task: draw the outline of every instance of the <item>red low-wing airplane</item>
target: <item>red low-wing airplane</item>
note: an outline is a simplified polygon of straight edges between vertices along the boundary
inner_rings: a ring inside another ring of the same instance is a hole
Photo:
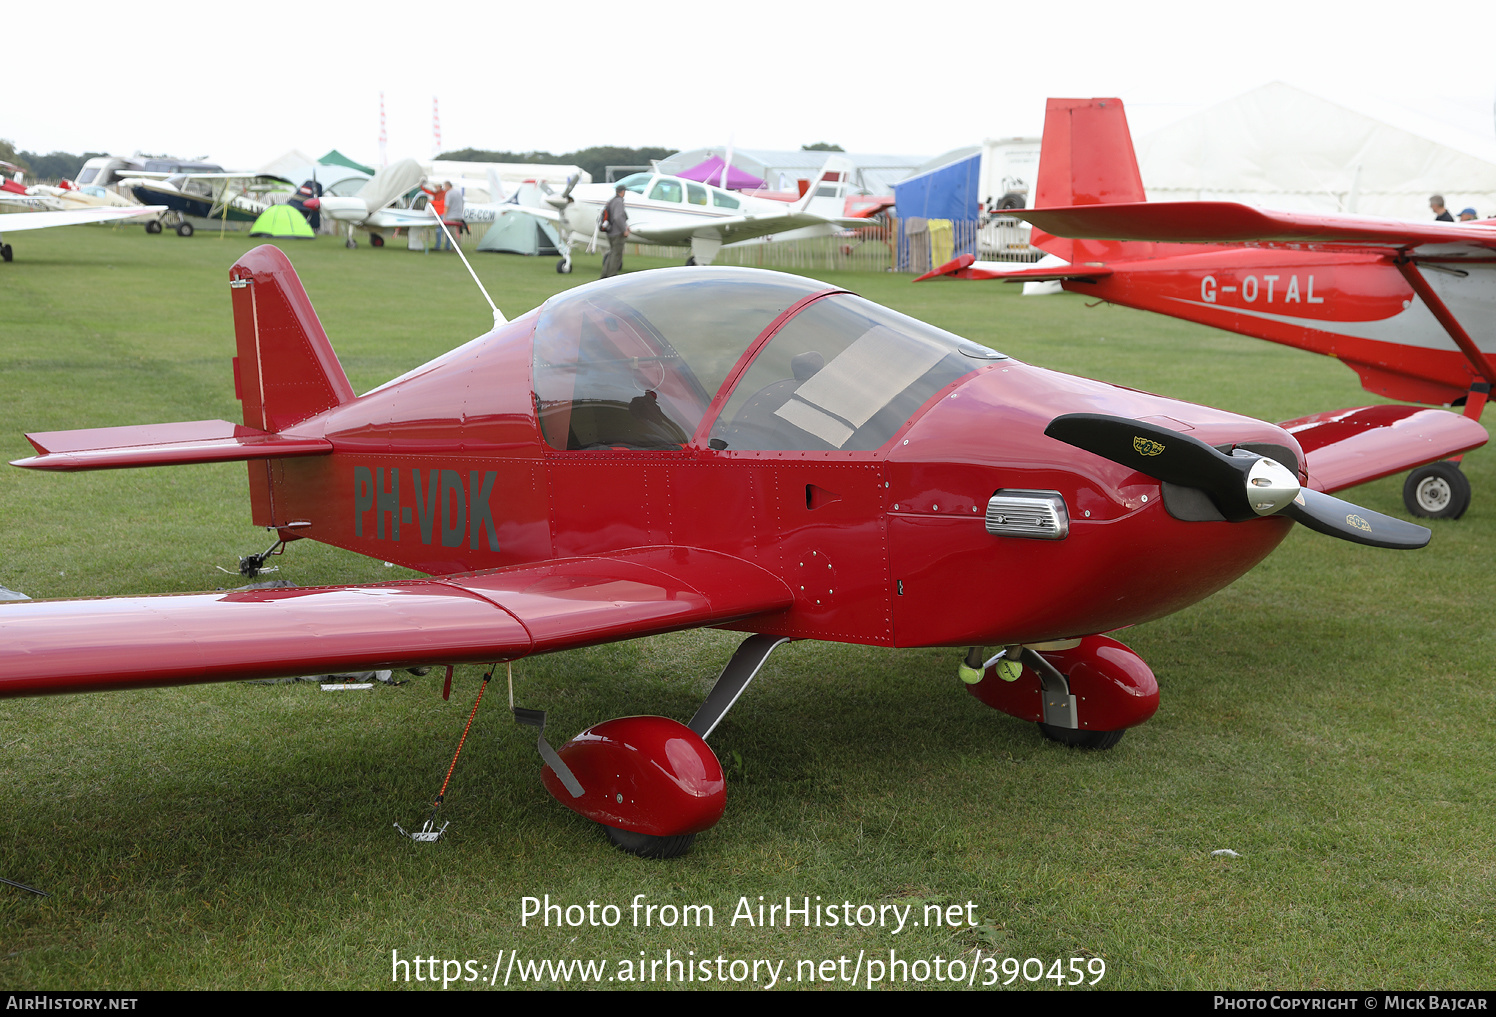
[[[1478,421],[1496,374],[1496,224],[1417,223],[1360,216],[1266,211],[1230,202],[1147,202],[1120,99],[1050,99],[1047,108],[1035,209],[1012,212],[1037,226],[1032,242],[1070,265],[1008,272],[1004,266],[976,264],[967,254],[925,275],[1017,281],[1059,280],[1067,290],[1336,357],[1356,371],[1367,391],[1392,398],[1441,406],[1463,402],[1465,415]],[[1456,462],[1436,462],[1411,473],[1404,487],[1404,503],[1415,516],[1458,518],[1469,504],[1470,488]],[[1284,423],[1290,431],[1319,417]],[[1353,422],[1364,410],[1337,411]]]
[[[1072,745],[1106,747],[1157,709],[1158,686],[1144,661],[1103,633],[1173,612],[1227,585],[1272,551],[1296,520],[1329,534],[1380,547],[1422,547],[1427,529],[1355,507],[1316,490],[1308,478],[1330,472],[1351,483],[1379,470],[1382,451],[1416,432],[1429,459],[1480,446],[1487,438],[1478,423],[1435,409],[1358,430],[1330,420],[1290,432],[1252,419],[1036,368],[823,283],[746,268],[678,268],[635,273],[577,288],[404,376],[356,397],[287,258],[268,245],[247,253],[230,271],[237,344],[233,378],[245,419],[29,434],[38,454],[15,465],[61,471],[247,460],[253,521],[287,540],[311,538],[421,571],[431,579],[366,585],[17,603],[0,606],[0,697],[93,691],[307,673],[497,661],[703,625],[750,632],[688,726],[660,717],[621,718],[592,727],[555,751],[540,737],[544,783],[561,802],[607,827],[614,842],[641,855],[676,855],[723,812],[723,771],[705,740],[777,644],[794,639],[969,648],[960,673],[976,696]],[[982,583],[998,573],[1023,582]]]

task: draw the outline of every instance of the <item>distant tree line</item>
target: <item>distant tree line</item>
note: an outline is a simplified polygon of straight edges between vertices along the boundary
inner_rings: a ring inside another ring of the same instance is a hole
[[[471,148],[441,153],[437,159],[459,161],[576,165],[588,172],[594,181],[604,181],[606,166],[648,165],[673,154],[677,150],[657,147],[633,148],[598,146],[562,154],[534,151],[521,153],[483,150]],[[11,141],[0,139],[0,160],[17,164],[34,180],[52,182],[65,178],[74,180],[88,159],[109,154],[101,152],[86,152],[80,155],[58,151],[42,154],[16,149]],[[821,142],[801,147],[809,151],[844,151],[837,145]]]
[[[81,155],[57,151],[45,155],[23,150],[17,150],[11,141],[0,139],[0,160],[18,165],[35,181],[55,182],[61,179],[75,179],[84,164],[88,159],[109,153],[87,152]]]
[[[532,163],[575,165],[589,173],[594,181],[601,182],[605,180],[605,167],[610,166],[646,166],[673,154],[678,150],[654,147],[635,148],[599,146],[561,154],[542,151],[522,152],[490,151],[471,148],[442,153],[436,157],[441,160],[483,162]],[[802,150],[813,151],[840,152],[844,150],[840,145],[823,142],[801,146]]]
[[[458,161],[576,165],[591,175],[593,181],[602,182],[605,178],[605,168],[610,165],[616,166],[647,165],[673,154],[678,150],[658,147],[634,148],[599,146],[561,154],[539,151],[518,153],[514,152],[480,150],[471,148],[441,153],[436,159]]]

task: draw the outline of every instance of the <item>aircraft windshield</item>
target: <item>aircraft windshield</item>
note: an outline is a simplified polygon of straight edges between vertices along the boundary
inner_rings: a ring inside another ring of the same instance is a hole
[[[666,269],[631,274],[559,295],[546,304],[536,325],[534,344],[534,382],[542,431],[548,444],[557,449],[678,449],[685,445],[700,423],[712,399],[744,351],[781,314],[801,298],[824,290],[826,285],[801,277],[744,269],[721,267]]]
[[[938,390],[989,361],[1005,359],[1003,355],[958,336],[850,294],[835,294],[809,304],[776,333],[741,377],[711,431],[715,446],[736,450],[824,450],[865,451],[879,448]]]
[[[628,190],[642,195],[653,176],[651,173],[634,173],[617,182],[614,187],[621,186]]]

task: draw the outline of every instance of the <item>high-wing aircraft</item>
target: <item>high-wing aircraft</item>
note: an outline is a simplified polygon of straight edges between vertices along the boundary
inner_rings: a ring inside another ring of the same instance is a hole
[[[823,181],[840,178],[849,162],[832,156],[804,197],[795,204],[749,196],[696,181],[652,172],[637,173],[611,184],[570,185],[559,195],[548,195],[540,208],[516,204],[469,206],[468,217],[492,220],[494,215],[525,214],[555,222],[562,235],[563,246],[557,272],[571,272],[571,246],[578,241],[591,242],[598,237],[602,210],[620,185],[624,187],[630,242],[669,246],[690,246],[692,252],[687,265],[710,265],[722,245],[800,230],[818,229],[825,234],[869,225],[865,216],[828,217],[808,211]]]
[[[165,211],[165,206],[147,206],[83,208],[19,212],[0,214],[0,259],[7,263],[13,260],[12,246],[2,241],[5,233],[72,225],[128,219],[139,216],[158,216]]]
[[[250,196],[255,191],[263,192],[290,182],[256,173],[226,172],[215,165],[203,163],[185,163],[172,160],[149,160],[146,170],[135,171],[119,183],[120,190],[133,194],[138,200],[165,206],[169,211],[157,220],[146,224],[147,233],[160,233],[164,226],[172,228],[180,236],[189,237],[196,231],[188,217],[239,222],[253,222],[269,207],[269,203]]]
[[[1329,535],[1384,548],[1421,548],[1430,531],[1323,494],[1383,470],[1388,457],[1435,459],[1485,443],[1480,424],[1444,410],[1388,406],[1349,427],[1328,418],[1290,431],[1246,417],[1041,369],[812,279],[742,268],[673,268],[628,274],[565,291],[527,314],[361,396],[355,395],[289,261],[273,246],[253,249],[229,271],[238,353],[232,372],[244,423],[215,420],[31,434],[27,469],[67,471],[246,460],[253,522],[288,542],[309,538],[416,569],[430,579],[358,585],[0,604],[0,698],[297,675],[498,661],[704,625],[747,634],[690,723],[644,715],[592,726],[555,751],[540,737],[544,784],[560,802],[606,827],[615,844],[647,857],[676,855],[723,813],[726,782],[706,740],[778,644],[814,638],[889,647],[962,647],[961,676],[976,697],[1070,746],[1105,748],[1157,710],[1158,686],[1145,661],[1104,632],[1172,613],[1226,586],[1271,552],[1297,521]],[[516,718],[544,726],[540,712],[517,710]]]
[[[1462,406],[1466,416],[1479,420],[1496,373],[1496,223],[1420,223],[1350,215],[1266,211],[1228,202],[1147,203],[1122,103],[1107,99],[1049,99],[1035,208],[1010,213],[1036,225],[1033,243],[1070,264],[1053,268],[980,265],[965,255],[921,278],[943,275],[1023,281],[1060,280],[1065,289],[1126,306],[1161,313],[1335,357],[1357,372],[1366,391],[1411,402]],[[1404,503],[1415,516],[1459,518],[1468,506],[1471,487],[1455,461],[1434,463],[1411,473],[1404,484]]]

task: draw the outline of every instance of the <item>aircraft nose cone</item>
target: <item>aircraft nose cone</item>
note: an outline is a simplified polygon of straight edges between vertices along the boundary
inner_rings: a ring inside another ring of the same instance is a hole
[[[1300,486],[1295,476],[1286,468],[1273,459],[1259,457],[1248,472],[1246,482],[1248,502],[1253,511],[1260,516],[1271,515],[1287,507],[1299,494]]]

